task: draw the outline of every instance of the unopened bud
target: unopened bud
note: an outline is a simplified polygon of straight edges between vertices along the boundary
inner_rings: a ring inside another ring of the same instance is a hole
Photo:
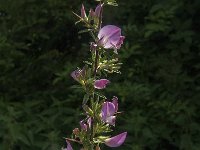
[[[97,145],[95,150],[101,150],[99,146],[100,145]]]
[[[73,130],[73,134],[77,136],[80,132],[78,128],[76,128]]]
[[[81,16],[83,19],[87,18],[84,6],[82,3],[81,12]]]
[[[94,9],[90,9],[89,14],[89,16],[92,20],[94,18],[95,14],[96,13],[92,10]]]
[[[100,17],[102,9],[102,4],[100,4],[96,7],[95,11],[95,15],[98,19]]]

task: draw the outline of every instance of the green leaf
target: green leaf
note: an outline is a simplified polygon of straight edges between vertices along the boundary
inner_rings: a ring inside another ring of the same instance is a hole
[[[92,29],[84,29],[86,30],[82,30],[78,32],[79,34],[86,33],[94,30]]]

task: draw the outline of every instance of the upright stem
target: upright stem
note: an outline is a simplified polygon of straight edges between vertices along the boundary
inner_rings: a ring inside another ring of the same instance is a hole
[[[94,111],[94,115],[91,119],[91,131],[89,137],[90,135],[90,143],[87,147],[86,150],[94,150],[94,148],[93,139],[95,135],[94,131],[95,121],[95,110],[92,111]],[[93,63],[94,67],[93,70],[94,68],[93,72],[94,70],[94,80],[96,80],[97,70],[98,70],[99,56],[99,49],[100,48],[96,47],[95,52],[95,59]],[[102,15],[103,9],[101,9],[99,20],[98,29],[99,30],[101,29],[102,19]],[[94,90],[91,94],[92,95],[91,98],[91,105],[95,104],[94,103],[95,95],[94,91],[95,92]],[[96,40],[93,32],[90,32],[90,33],[96,42]],[[93,108],[93,106],[90,107]]]
[[[94,146],[92,142],[93,142],[93,139],[95,135],[94,131],[95,119],[95,110],[93,110],[94,114],[94,117],[91,118],[91,126],[90,139],[91,145],[90,143],[89,150],[94,150]],[[99,54],[98,49],[95,49],[95,59],[93,63],[94,63],[94,79],[96,79],[96,77],[98,66]],[[91,99],[91,105],[94,105],[95,94],[94,91],[93,91]],[[90,107],[93,108],[93,106]]]

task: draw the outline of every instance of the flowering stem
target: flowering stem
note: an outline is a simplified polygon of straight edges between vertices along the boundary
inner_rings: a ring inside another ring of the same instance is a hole
[[[83,4],[81,10],[81,17],[74,13],[80,20],[77,22],[83,22],[87,28],[86,32],[89,32],[94,41],[90,43],[90,49],[92,57],[90,62],[87,61],[85,66],[82,70],[78,69],[72,72],[71,76],[82,85],[84,90],[86,93],[83,99],[82,106],[85,112],[86,118],[80,121],[81,131],[78,127],[73,130],[73,135],[74,139],[66,138],[67,146],[67,150],[73,150],[69,142],[76,142],[83,145],[83,150],[100,150],[99,144],[103,143],[110,147],[117,147],[121,145],[124,141],[126,137],[127,132],[118,135],[110,138],[110,136],[104,135],[112,131],[112,127],[115,126],[115,121],[118,111],[118,99],[115,97],[113,97],[112,101],[105,101],[107,98],[103,95],[99,94],[94,90],[100,90],[105,88],[110,81],[101,77],[101,73],[102,71],[106,73],[106,71],[110,73],[117,72],[119,68],[118,64],[116,64],[116,59],[114,55],[111,56],[103,55],[108,53],[106,53],[105,49],[112,49],[115,51],[120,48],[123,41],[125,37],[121,35],[121,30],[119,27],[112,25],[107,25],[102,28],[103,8],[104,3],[110,5],[115,3],[115,1],[112,2],[108,0],[98,0],[100,3],[96,8],[94,12],[91,8],[89,14],[87,17]]]
[[[92,142],[95,135],[94,129],[95,123],[95,114],[96,116],[95,112],[95,108],[92,106],[94,106],[94,102],[95,96],[94,90],[92,91],[91,106],[92,110],[94,114],[93,113],[93,117],[91,117],[91,125],[90,140],[90,146],[89,150],[94,150],[94,145],[95,144],[91,143]],[[95,50],[95,59],[93,63],[94,65],[94,78],[96,81],[96,77],[98,65],[99,53],[97,47]]]

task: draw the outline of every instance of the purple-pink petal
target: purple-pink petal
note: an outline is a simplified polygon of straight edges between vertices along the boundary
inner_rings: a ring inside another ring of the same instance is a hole
[[[86,74],[86,70],[84,66],[82,70],[80,69],[78,69],[72,72],[71,75],[72,76],[74,80],[78,81],[81,79],[79,78],[84,78],[85,74]]]
[[[90,9],[89,13],[89,17],[93,18],[95,15],[95,11],[94,13],[93,9]]]
[[[117,147],[123,144],[126,138],[127,134],[127,132],[123,132],[125,133],[122,133],[113,137],[109,138],[105,140],[105,145],[109,146],[110,147]]]
[[[81,16],[83,19],[87,17],[86,14],[85,9],[83,4],[82,3],[81,12]]]
[[[70,142],[67,140],[66,139],[67,144],[67,148],[64,150],[73,150],[73,148],[71,146]]]
[[[106,118],[114,115],[115,113],[115,105],[113,103],[109,102],[104,102],[102,108],[102,113],[101,111],[102,115],[102,118],[105,122],[106,120]]]
[[[115,106],[115,112],[119,111],[118,110],[118,99],[115,95],[112,100],[112,102]]]
[[[87,131],[87,126],[84,122],[84,120],[80,121],[80,123],[81,129]]]
[[[102,5],[100,4],[96,7],[95,11],[95,15],[96,17],[100,17],[102,9]]]
[[[78,81],[78,79],[80,76],[80,70],[79,69],[74,71],[71,73],[71,77],[72,76],[74,80]]]
[[[120,36],[120,39],[116,45],[116,49],[120,49],[122,44],[123,44],[123,42],[125,38],[125,36]]]
[[[92,118],[90,116],[87,121],[88,127],[91,128]]]
[[[117,49],[119,49],[123,43],[123,41],[125,37],[123,36],[121,36],[121,29],[119,27],[112,25],[109,25],[105,26],[100,30],[98,35],[99,41],[99,43],[98,44],[102,46],[106,49],[112,48]]]
[[[118,110],[118,98],[114,96],[112,100],[112,102],[107,101],[103,103],[101,113],[102,122],[103,120],[104,122],[109,124],[115,126],[115,122],[116,118],[115,114]]]
[[[101,80],[96,80],[94,84],[94,87],[97,89],[102,89],[106,88],[106,86],[109,82],[110,84],[110,81],[106,79],[99,79]]]
[[[111,125],[115,126],[116,116],[110,116],[106,118],[105,122]]]

